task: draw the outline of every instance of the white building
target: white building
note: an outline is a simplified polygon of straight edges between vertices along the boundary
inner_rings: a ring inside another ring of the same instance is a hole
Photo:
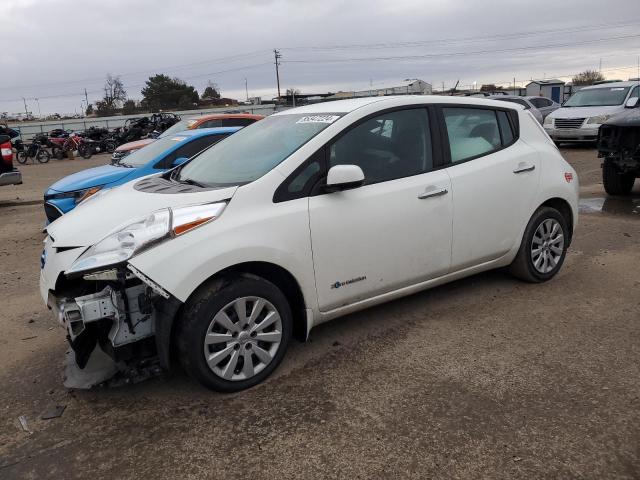
[[[526,85],[526,96],[542,96],[550,99],[558,103],[562,103],[564,100],[564,88],[565,82],[558,79],[552,79],[548,80],[535,80]]]
[[[389,86],[378,87],[360,91],[340,92],[337,93],[331,97],[331,99],[375,96],[396,95],[404,95],[408,94],[421,95],[428,95],[432,94],[432,85],[420,79],[406,79],[400,82],[394,83]]]

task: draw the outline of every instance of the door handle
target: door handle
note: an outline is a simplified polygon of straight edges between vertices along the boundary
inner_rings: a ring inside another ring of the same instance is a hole
[[[416,197],[419,199],[425,199],[444,195],[448,193],[448,190],[445,188],[439,188],[441,189],[427,190]]]
[[[522,173],[532,171],[535,169],[535,165],[520,163],[517,168],[513,170],[514,175],[515,174]]]

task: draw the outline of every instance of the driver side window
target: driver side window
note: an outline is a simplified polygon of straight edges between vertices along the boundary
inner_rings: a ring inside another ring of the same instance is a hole
[[[329,146],[329,168],[338,165],[357,165],[363,170],[366,184],[377,183],[420,174],[432,170],[433,166],[432,146],[428,114],[424,107],[404,110],[387,112],[367,120],[349,131]]]

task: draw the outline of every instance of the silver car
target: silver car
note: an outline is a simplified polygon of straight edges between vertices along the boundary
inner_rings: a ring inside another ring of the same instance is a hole
[[[528,100],[532,104],[539,110],[544,119],[551,113],[562,106],[560,104],[548,98],[539,96],[527,96],[522,98]]]
[[[514,103],[522,105],[525,109],[530,111],[536,120],[542,125],[544,118],[542,114],[528,98],[532,97],[525,97],[505,95],[493,95],[488,98],[496,100]]]

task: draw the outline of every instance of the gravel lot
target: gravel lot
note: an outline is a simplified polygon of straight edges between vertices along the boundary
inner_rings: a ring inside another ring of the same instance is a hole
[[[640,180],[631,199],[606,199],[600,180],[600,163],[592,149],[566,148],[563,153],[579,172],[584,211],[562,272],[546,285],[523,284],[498,271],[479,275],[356,314],[315,329],[308,344],[294,342],[281,367],[267,382],[251,390],[232,395],[212,394],[180,373],[127,387],[68,392],[62,385],[62,365],[67,347],[64,335],[42,303],[37,290],[43,219],[41,200],[44,188],[63,175],[108,161],[107,157],[22,166],[25,185],[0,188],[0,329],[0,478],[270,478],[640,478]],[[40,415],[54,405],[67,405],[62,417],[43,421]],[[17,419],[24,414],[33,433],[23,432]]]

